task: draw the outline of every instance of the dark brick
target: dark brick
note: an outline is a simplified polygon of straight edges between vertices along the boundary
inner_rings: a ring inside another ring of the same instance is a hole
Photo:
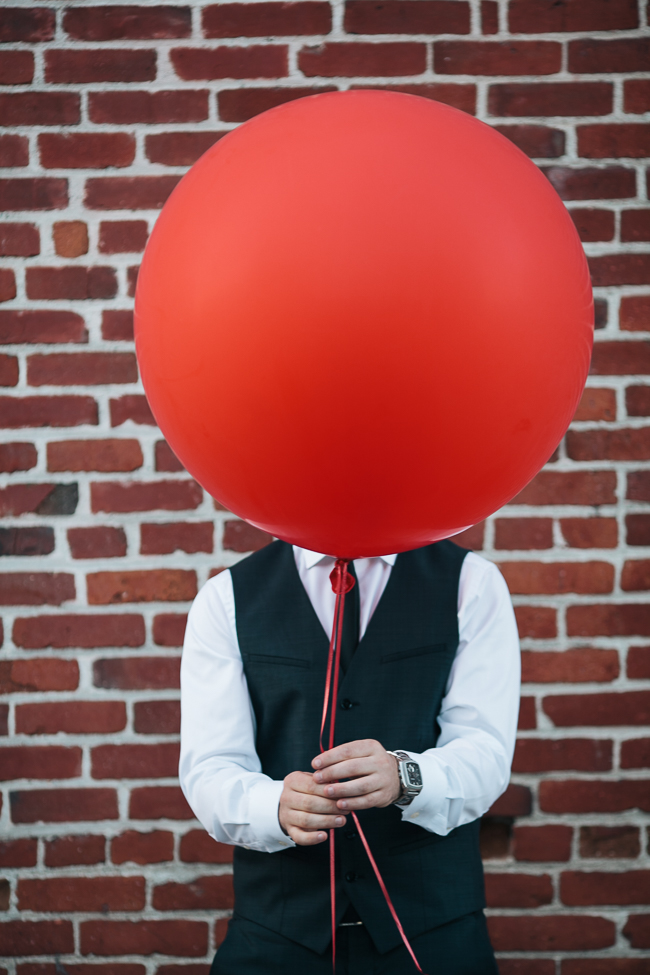
[[[100,8],[76,6],[68,8],[64,13],[63,28],[69,36],[79,40],[93,41],[134,40],[148,40],[187,37],[191,31],[191,10],[189,6],[182,7],[143,5],[113,5]]]
[[[568,69],[573,73],[598,73],[647,71],[647,66],[650,61],[650,40],[643,37],[612,39],[583,38],[571,41],[568,47]]]
[[[634,210],[623,211],[621,215],[621,227],[620,233],[622,242],[645,242],[650,241],[650,209]]]
[[[583,242],[609,241],[613,240],[615,232],[615,216],[613,211],[585,208],[569,210],[570,215]]]
[[[156,700],[154,701],[139,701],[134,703],[134,730],[140,734],[178,734],[180,730],[180,702],[176,700]]]
[[[67,535],[71,553],[73,558],[77,559],[122,557],[126,555],[127,547],[126,537],[124,529],[110,526],[92,526],[94,527],[69,529]]]
[[[75,865],[90,865],[104,862],[106,841],[104,835],[80,835],[74,834],[45,841],[45,851],[44,862],[47,867],[61,867]]]
[[[495,129],[511,141],[526,154],[533,158],[554,158],[563,155],[565,151],[565,133],[561,130],[540,125],[522,124],[520,125],[507,125],[495,126]]]
[[[132,394],[109,400],[110,418],[112,427],[118,426],[130,420],[136,424],[156,426],[155,419],[144,395]]]
[[[0,528],[0,556],[33,556],[50,554],[54,549],[54,532],[52,528],[41,526],[20,528]]]
[[[141,658],[110,658],[96,661],[93,666],[93,682],[95,686],[112,689],[176,689],[180,687],[180,657],[143,657]]]
[[[85,205],[91,209],[107,210],[126,209],[161,209],[180,179],[178,176],[124,176],[122,177],[104,177],[87,179],[86,184]]]
[[[542,170],[563,200],[619,199],[636,197],[636,178],[633,171],[622,167],[592,168],[573,168],[557,166]]]
[[[43,921],[17,920],[0,923],[0,953],[7,957],[66,954],[74,951],[74,933],[71,920],[56,919]]]
[[[208,116],[208,92],[204,90],[194,90],[183,89],[163,91],[115,91],[91,92],[89,98],[89,115],[92,122],[100,124],[148,124],[187,123],[204,121]],[[132,180],[151,180],[157,177],[131,177]],[[131,208],[114,206],[113,209],[125,209]]]
[[[223,122],[241,122],[278,105],[301,98],[324,92],[337,90],[334,86],[317,87],[288,88],[237,88],[218,92],[217,97],[219,116]]]
[[[190,166],[213,145],[226,134],[227,130],[222,131],[170,132],[145,136],[145,149],[147,157],[151,162],[172,166]]]
[[[25,311],[15,310],[7,311],[0,311],[0,344],[47,343],[87,343],[88,337],[83,318],[78,314],[67,311],[51,311],[41,310]]]
[[[513,32],[520,33],[590,31],[600,31],[633,29],[639,25],[637,0],[570,0],[558,3],[554,0],[511,0],[509,7],[509,29]]]
[[[25,42],[30,43],[37,43],[47,41],[53,38],[55,30],[55,12],[53,8],[41,7],[6,7],[0,10],[0,42],[5,43]]]
[[[488,76],[543,75],[555,73],[560,70],[562,52],[561,45],[555,42],[511,40],[506,42],[496,41],[438,41],[434,43],[434,71],[440,74],[472,74]]]
[[[298,55],[298,64],[301,71],[307,76],[333,77],[378,76],[388,77],[421,74],[426,68],[426,48],[423,44],[411,42],[363,43],[335,43],[303,48]]]
[[[65,267],[28,267],[26,271],[26,289],[28,298],[36,300],[84,300],[114,297],[117,292],[117,281],[115,270],[109,267],[83,267],[74,265]]]
[[[450,2],[443,0],[385,0],[381,3],[377,3],[372,0],[348,0],[345,4],[345,32],[353,34],[393,34],[397,33],[418,34],[433,34],[448,33],[467,34],[470,30],[470,17],[469,4],[465,2]]]
[[[173,49],[170,53],[170,58],[176,74],[183,80],[212,80],[226,78],[238,79],[253,78],[278,78],[288,76],[288,48],[283,45],[252,45],[244,47],[225,46],[210,49],[185,47]]]
[[[202,13],[202,33],[206,38],[292,36],[330,33],[331,25],[331,8],[328,2],[319,2],[272,2],[239,3],[221,3],[204,7]]]
[[[596,116],[609,114],[612,110],[613,102],[613,88],[610,82],[560,82],[538,83],[514,83],[491,84],[488,94],[488,106],[490,114],[494,116]]]
[[[9,211],[61,209],[68,205],[68,183],[66,178],[38,177],[36,178],[0,178],[0,207],[4,210]]]
[[[10,792],[11,819],[14,824],[40,822],[76,822],[90,820],[114,820],[118,818],[117,796],[115,790],[108,788],[89,789],[85,788],[57,788]]]
[[[0,94],[0,124],[7,127],[31,125],[45,126],[52,125],[72,125],[80,122],[80,98],[78,94],[70,92],[32,92]]]
[[[155,643],[160,646],[181,647],[183,643],[187,619],[187,614],[166,613],[155,616],[153,622],[153,638]]]
[[[639,828],[635,826],[602,827],[598,826],[582,826],[580,830],[579,848],[581,858],[636,858],[640,852]]]
[[[4,135],[0,134],[0,166],[5,167],[23,167],[28,165],[29,159],[29,145],[27,137],[9,134]]]
[[[588,258],[593,287],[605,287],[623,285],[637,285],[650,284],[650,254],[636,253],[638,254],[608,254]]]
[[[133,312],[128,310],[105,310],[102,314],[102,338],[109,341],[128,341],[132,342],[134,339],[133,324]]]
[[[32,256],[40,253],[40,237],[38,228],[34,224],[24,223],[1,223],[0,228],[0,256]]]
[[[109,82],[128,83],[150,81],[156,79],[156,52],[152,50],[112,50],[104,49],[76,50],[68,48],[45,51],[45,79],[47,83],[64,84],[80,84]]]

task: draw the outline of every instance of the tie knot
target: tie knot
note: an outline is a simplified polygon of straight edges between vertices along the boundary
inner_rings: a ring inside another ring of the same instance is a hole
[[[337,559],[334,568],[330,574],[330,580],[334,593],[339,594],[344,594],[352,590],[355,584],[355,578],[349,571],[350,560],[341,559]]]

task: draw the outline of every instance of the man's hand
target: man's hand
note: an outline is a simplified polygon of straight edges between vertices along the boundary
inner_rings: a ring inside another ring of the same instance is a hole
[[[334,799],[326,798],[324,786],[316,784],[314,774],[297,771],[288,775],[284,780],[284,787],[280,798],[278,816],[281,828],[297,845],[306,846],[320,844],[328,838],[325,830],[345,825],[346,820]]]
[[[387,752],[378,741],[369,739],[350,742],[336,747],[316,757],[312,762],[315,783],[324,787],[324,795],[336,801],[339,810],[346,811],[389,806],[401,796],[401,786],[395,757]]]

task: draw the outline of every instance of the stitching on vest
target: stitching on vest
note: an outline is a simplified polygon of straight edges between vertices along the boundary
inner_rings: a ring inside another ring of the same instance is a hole
[[[438,643],[440,644],[431,645],[392,653],[384,655],[380,658],[380,663],[385,663],[410,657],[414,657],[441,651],[447,648],[447,643]]]

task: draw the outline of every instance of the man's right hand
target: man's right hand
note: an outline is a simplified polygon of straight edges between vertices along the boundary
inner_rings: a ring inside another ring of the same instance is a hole
[[[278,816],[281,829],[298,845],[305,846],[316,845],[328,839],[326,830],[343,826],[347,818],[342,815],[336,801],[325,797],[324,786],[316,783],[312,773],[297,771],[289,774],[284,780],[284,785],[279,804]]]

